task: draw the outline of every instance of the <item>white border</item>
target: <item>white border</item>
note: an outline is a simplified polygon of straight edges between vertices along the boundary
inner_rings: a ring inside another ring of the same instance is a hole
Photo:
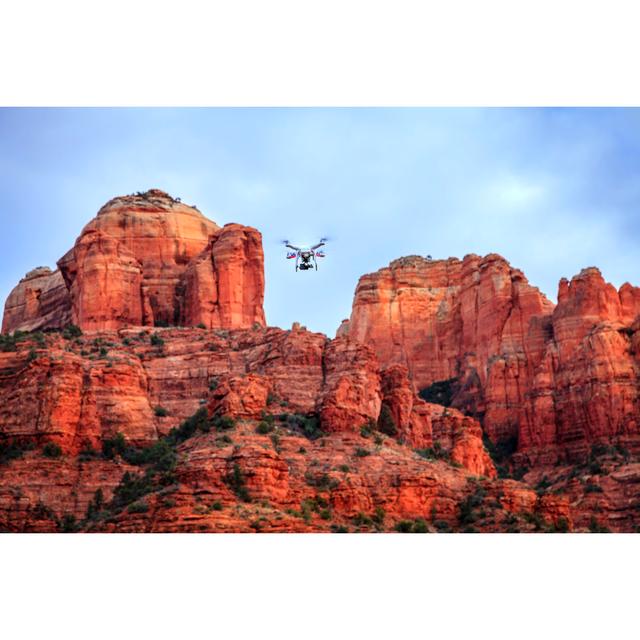
[[[0,101],[2,105],[72,106],[297,105],[639,105],[637,4],[628,0],[561,0],[450,0],[439,3],[413,0],[329,0],[317,1],[287,0],[221,2],[185,0],[179,3],[156,0],[114,0],[104,3],[75,0],[33,1],[3,6],[0,45],[1,74]]]

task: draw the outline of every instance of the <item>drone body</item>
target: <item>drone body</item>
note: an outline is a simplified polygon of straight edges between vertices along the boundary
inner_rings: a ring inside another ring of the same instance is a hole
[[[287,239],[283,242],[287,248],[293,250],[287,253],[287,259],[295,259],[295,263],[296,271],[301,270],[303,271],[313,269],[318,270],[317,258],[324,258],[325,256],[324,252],[318,249],[326,244],[326,238],[321,238],[320,242],[310,247],[301,247],[290,244]]]

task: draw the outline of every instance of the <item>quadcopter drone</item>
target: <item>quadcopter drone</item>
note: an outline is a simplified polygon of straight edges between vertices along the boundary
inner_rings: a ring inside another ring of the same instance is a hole
[[[318,249],[326,244],[327,238],[321,238],[320,242],[310,247],[300,247],[290,244],[288,240],[283,241],[283,244],[292,251],[287,253],[287,259],[295,259],[296,271],[301,270],[318,269],[317,261],[316,258],[324,258],[325,256],[324,252]]]

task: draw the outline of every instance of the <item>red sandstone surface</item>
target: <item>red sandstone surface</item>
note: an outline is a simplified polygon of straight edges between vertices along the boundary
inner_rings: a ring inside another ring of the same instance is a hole
[[[495,442],[510,440],[517,442],[518,458],[524,463],[583,459],[594,442],[616,443],[637,451],[640,425],[640,357],[638,348],[640,321],[640,289],[625,283],[618,292],[595,268],[586,269],[570,281],[561,280],[556,307],[500,256],[490,255],[483,258],[472,255],[461,261],[456,259],[433,261],[417,257],[403,258],[373,274],[362,276],[356,291],[351,318],[338,331],[372,347],[382,366],[405,365],[416,392],[447,380],[452,392],[452,406],[481,419],[485,433]]]
[[[262,239],[257,230],[233,223],[221,228],[194,207],[186,205],[158,189],[135,195],[118,197],[106,203],[82,231],[75,244],[58,262],[59,271],[53,273],[41,268],[29,273],[8,297],[3,320],[3,332],[61,328],[70,322],[87,331],[111,330],[129,326],[203,325],[209,328],[242,328],[266,323],[262,306],[264,291]]]
[[[295,325],[289,331],[266,326],[262,306],[264,283],[261,237],[257,230],[232,223],[222,228],[161,191],[112,199],[86,227],[55,273],[41,267],[26,275],[7,299],[0,342],[0,531],[28,531],[635,531],[640,524],[640,290],[627,284],[616,291],[593,267],[562,283],[555,306],[499,255],[431,261],[413,255],[359,280],[350,320],[343,322],[334,340]]]

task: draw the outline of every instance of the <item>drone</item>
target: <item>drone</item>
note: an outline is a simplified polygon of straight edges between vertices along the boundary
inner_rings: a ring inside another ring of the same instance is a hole
[[[293,251],[287,252],[287,259],[295,259],[296,271],[303,270],[318,269],[316,258],[325,258],[325,253],[319,248],[326,244],[328,238],[321,238],[317,244],[309,247],[300,247],[292,245],[288,240],[284,240],[283,244]]]

